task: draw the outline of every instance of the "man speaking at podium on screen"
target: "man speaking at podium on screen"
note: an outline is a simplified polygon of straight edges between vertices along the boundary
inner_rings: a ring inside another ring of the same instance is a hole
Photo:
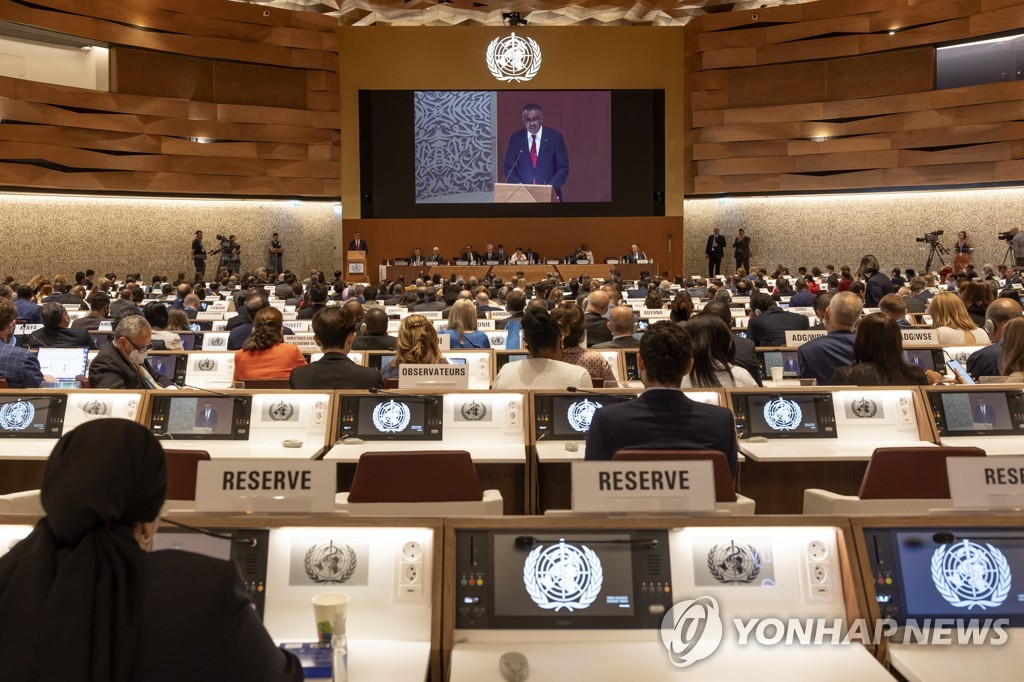
[[[537,104],[527,104],[523,109],[522,115],[525,128],[514,133],[510,136],[503,167],[505,176],[499,180],[508,183],[536,184],[541,185],[548,184],[553,186],[558,201],[562,201],[562,187],[567,179],[569,171],[569,162],[565,142],[561,133],[543,125],[543,109]]]

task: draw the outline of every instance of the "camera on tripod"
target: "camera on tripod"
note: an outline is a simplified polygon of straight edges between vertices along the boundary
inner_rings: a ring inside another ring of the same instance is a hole
[[[999,232],[998,238],[999,240],[1008,241],[1012,241],[1014,235],[1009,231]]]
[[[944,234],[944,230],[936,230],[928,233],[921,237],[915,238],[915,242],[922,243],[934,244],[939,242],[939,237]]]

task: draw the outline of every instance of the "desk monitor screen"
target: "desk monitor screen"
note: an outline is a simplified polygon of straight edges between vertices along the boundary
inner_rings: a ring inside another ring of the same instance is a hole
[[[154,372],[174,380],[175,384],[180,386],[184,384],[185,376],[185,369],[187,362],[187,357],[182,355],[149,355],[148,362]]]
[[[936,425],[940,436],[1005,435],[1024,435],[1024,392],[1018,390],[1006,391],[957,391],[929,392],[929,398]]]
[[[391,440],[426,441],[441,441],[443,436],[443,395],[413,396],[397,395],[342,396],[340,422],[340,437],[356,437],[369,441]]]
[[[196,341],[196,335],[193,333],[178,333],[182,343],[182,349],[186,351],[190,351],[195,349]]]
[[[528,353],[519,351],[517,352],[499,352],[496,353],[496,370],[499,371],[508,363],[527,359],[531,356]]]
[[[67,395],[53,394],[15,397],[11,395],[0,396],[0,438],[60,438],[62,434],[64,418],[67,402]]]
[[[595,413],[607,406],[635,399],[637,395],[625,394],[596,395],[577,393],[568,395],[535,394],[535,428],[538,439],[543,436],[551,440],[586,440],[590,425]]]
[[[471,531],[458,533],[456,543],[456,572],[475,579],[456,583],[456,627],[564,629],[633,628],[657,627],[659,606],[671,607],[672,595],[659,586],[668,584],[670,570],[666,531],[623,531],[619,532],[558,530],[541,532],[535,531]]]
[[[88,360],[88,348],[53,348],[43,347],[38,350],[37,358],[44,376],[51,376],[58,380],[74,380],[77,376],[85,376]]]
[[[893,618],[902,625],[912,618],[921,624],[927,619],[1009,619],[1009,628],[1024,627],[1024,530],[1010,527],[941,527],[911,528],[868,528],[864,530],[876,599],[883,617]]]
[[[739,394],[733,397],[737,421],[737,431],[740,436],[760,436],[772,438],[837,438],[834,408],[831,393],[794,393]]]
[[[638,351],[626,350],[624,353],[624,358],[626,375],[627,381],[639,381],[640,379],[638,364]]]
[[[161,396],[154,396],[150,427],[155,436],[165,435],[171,440],[248,440],[252,400],[250,396]]]
[[[165,550],[188,551],[221,560],[233,560],[241,575],[248,594],[259,616],[263,617],[265,602],[265,587],[267,583],[268,552],[270,531],[261,529],[226,529],[216,528],[215,532],[226,537],[214,537],[186,529],[163,527],[154,537],[154,551]],[[252,547],[245,543],[234,541],[239,539],[253,539]]]
[[[396,357],[394,353],[386,353],[382,354],[376,353],[372,353],[367,356],[368,360],[368,366],[379,371],[383,371]]]
[[[909,348],[903,350],[903,356],[906,363],[914,365],[925,371],[938,371],[940,374],[945,373],[943,357],[942,351],[938,349],[918,348]]]
[[[759,365],[761,370],[763,379],[771,379],[771,368],[780,366],[783,367],[783,378],[795,378],[799,376],[800,370],[797,350],[786,350],[784,351],[768,351],[758,352]]]

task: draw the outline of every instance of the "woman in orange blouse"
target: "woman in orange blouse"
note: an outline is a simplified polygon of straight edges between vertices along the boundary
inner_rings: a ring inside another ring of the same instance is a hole
[[[289,379],[292,369],[307,364],[297,345],[283,342],[283,320],[281,312],[275,308],[270,307],[262,309],[257,313],[250,336],[243,342],[242,349],[235,353],[233,379],[237,381],[260,379]]]

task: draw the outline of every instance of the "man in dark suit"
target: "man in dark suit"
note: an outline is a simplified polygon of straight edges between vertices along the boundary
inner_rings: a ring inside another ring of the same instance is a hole
[[[352,350],[395,350],[397,343],[396,337],[388,335],[388,317],[382,308],[367,308],[364,317],[365,330],[362,335],[357,335],[352,345]]]
[[[595,349],[638,348],[641,343],[633,337],[635,319],[632,309],[627,306],[618,306],[612,309],[606,326],[612,336],[611,340],[589,346]]]
[[[197,294],[191,293],[184,299],[183,310],[189,320],[193,320],[197,319],[198,313],[200,308],[201,302]]]
[[[61,304],[54,302],[43,304],[40,314],[43,327],[32,333],[26,340],[26,346],[31,347],[68,348],[95,348],[92,338],[87,330],[78,328],[74,329],[69,328],[70,320],[69,316]]]
[[[926,283],[923,277],[915,277],[910,282],[911,296],[907,297],[905,302],[908,313],[926,313],[928,302],[930,298],[929,294],[926,290]]]
[[[685,328],[668,321],[652,324],[642,338],[638,358],[638,368],[645,390],[637,399],[608,406],[595,412],[589,428],[585,460],[610,460],[616,452],[623,449],[700,450],[717,450],[725,454],[734,478],[738,467],[738,448],[733,415],[728,409],[694,401],[683,394],[679,387],[683,378],[693,366],[693,340]]]
[[[167,387],[173,382],[156,372],[148,365],[146,357],[151,346],[152,332],[150,324],[140,315],[131,315],[122,319],[115,328],[112,341],[103,345],[89,367],[89,379],[93,388],[149,389]]]
[[[705,253],[709,264],[709,276],[714,277],[721,273],[721,263],[726,245],[726,238],[720,234],[720,228],[716,226],[713,230],[713,234],[708,236]]]
[[[762,386],[761,372],[757,362],[755,344],[749,339],[740,337],[733,333],[733,338],[735,346],[735,353],[734,364],[746,369],[755,380],[758,386]],[[729,305],[723,301],[715,300],[707,303],[699,314],[717,315],[730,329],[734,324]]]
[[[14,334],[18,312],[13,303],[5,298],[0,298],[0,377],[6,380],[10,388],[38,388],[44,378],[37,357],[23,348],[9,344]]]
[[[309,287],[310,306],[299,310],[296,317],[300,320],[311,320],[318,310],[323,309],[326,305],[328,290],[326,286],[322,284],[316,284]]]
[[[991,322],[991,336],[992,344],[984,347],[976,351],[969,356],[966,367],[969,374],[976,379],[986,376],[1000,376],[999,361],[1003,346],[1003,336],[1006,324],[1012,319],[1024,316],[1021,306],[1016,301],[1006,298],[999,298],[992,302],[986,310],[985,318],[987,322]]]
[[[492,261],[496,261],[500,262],[499,255],[494,249],[493,244],[487,244],[486,251],[480,254],[480,258],[485,264]]]
[[[19,285],[16,291],[17,299],[14,303],[18,313],[18,319],[23,320],[28,324],[40,324],[40,306],[32,300],[33,296],[32,288],[26,285]]]
[[[459,257],[460,260],[465,260],[472,264],[476,264],[480,259],[480,255],[476,252],[475,252],[470,244],[467,244],[463,253]]]
[[[788,312],[779,308],[771,296],[762,292],[756,292],[751,295],[749,305],[752,315],[748,327],[749,337],[757,347],[777,347],[785,345],[785,330],[805,330],[809,328],[809,321],[806,316]]]
[[[860,317],[862,310],[862,304],[858,296],[849,292],[840,292],[833,297],[828,308],[825,312],[825,327],[828,332],[825,336],[818,337],[801,345],[798,350],[801,378],[815,378],[818,385],[828,385],[836,369],[851,364],[853,360],[855,336],[853,329]]]
[[[746,234],[744,229],[740,228],[734,241],[734,255],[737,271],[742,267],[749,275],[750,269],[750,237]]]
[[[321,360],[293,369],[290,378],[290,388],[295,389],[318,389],[322,390],[383,388],[384,384],[379,371],[357,365],[347,356],[355,340],[358,321],[348,308],[335,306],[326,308],[314,319],[313,326],[316,341],[325,354]]]
[[[996,420],[994,408],[982,399],[977,402],[973,409],[973,423],[977,424],[994,425]]]
[[[510,183],[552,185],[559,201],[563,201],[562,188],[568,177],[569,171],[569,159],[563,135],[557,131],[543,126],[543,109],[537,104],[528,104],[523,108],[522,116],[525,128],[512,133],[509,140],[503,167],[503,181]]]
[[[207,252],[203,240],[203,230],[197,230],[191,246],[191,256],[193,260],[195,272],[194,281],[203,281],[205,277],[207,258]]]
[[[632,244],[630,248],[630,252],[625,255],[623,259],[625,263],[636,263],[640,260],[647,260],[647,255],[639,247],[637,244]]]
[[[354,232],[353,239],[349,242],[348,249],[350,251],[369,251],[366,242],[362,240],[359,232]]]
[[[74,329],[97,330],[101,322],[109,318],[110,298],[102,292],[98,292],[89,298],[89,304],[91,308],[91,312],[87,315],[74,320],[69,326]]]
[[[509,313],[508,317],[504,319],[496,321],[495,327],[499,330],[513,329],[516,331],[520,330],[526,304],[526,299],[525,294],[521,291],[514,290],[508,293],[506,300],[506,309]]]
[[[215,432],[219,420],[218,413],[214,410],[211,402],[206,401],[196,418],[195,422],[195,426],[199,428],[210,429]]]
[[[592,347],[597,344],[612,341],[612,334],[608,328],[608,320],[605,316],[610,304],[610,299],[607,293],[599,290],[591,292],[588,296],[584,317],[587,331],[587,346]]]

